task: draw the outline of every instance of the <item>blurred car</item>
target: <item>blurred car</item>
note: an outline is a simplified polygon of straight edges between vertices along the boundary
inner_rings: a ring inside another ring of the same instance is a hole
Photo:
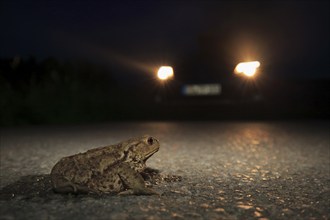
[[[262,80],[261,62],[252,60],[254,61],[248,61],[240,62],[235,65],[223,65],[222,68],[215,68],[210,65],[203,65],[203,63],[193,62],[189,63],[185,66],[177,68],[170,66],[160,66],[157,72],[157,78],[159,87],[155,96],[155,101],[158,103],[173,103],[177,102],[184,103],[195,103],[200,104],[204,103],[209,104],[211,103],[220,104],[251,103],[263,101],[263,96],[258,81]]]
[[[265,50],[261,50],[257,42],[245,42],[230,35],[227,36],[210,34],[200,37],[197,49],[180,57],[175,63],[167,63],[167,66],[160,66],[157,72],[155,72],[158,86],[157,92],[155,96],[155,101],[159,103],[173,103],[177,102],[182,103],[211,104],[209,103],[222,104],[257,103],[263,102],[264,98],[263,87],[267,87],[265,69],[263,63],[269,57],[265,57]]]

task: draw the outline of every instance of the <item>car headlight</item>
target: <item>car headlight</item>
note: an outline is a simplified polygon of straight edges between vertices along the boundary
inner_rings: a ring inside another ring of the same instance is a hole
[[[172,67],[170,66],[161,66],[158,70],[157,75],[158,79],[162,80],[163,81],[170,79],[174,77],[174,72]]]
[[[260,62],[258,61],[252,61],[250,62],[242,62],[238,64],[237,65],[235,69],[235,73],[239,74],[243,74],[248,77],[252,77],[256,74],[257,70],[260,66]]]

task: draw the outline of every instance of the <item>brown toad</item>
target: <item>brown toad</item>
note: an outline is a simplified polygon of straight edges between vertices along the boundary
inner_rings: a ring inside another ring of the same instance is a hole
[[[146,160],[159,150],[159,140],[149,136],[144,136],[139,138],[135,138],[113,145],[92,149],[85,152],[63,158],[55,164],[51,172],[51,177],[54,191],[60,193],[86,193],[90,192],[99,193],[140,194],[148,195],[150,194],[158,194],[145,186],[144,180],[140,173],[146,168]]]

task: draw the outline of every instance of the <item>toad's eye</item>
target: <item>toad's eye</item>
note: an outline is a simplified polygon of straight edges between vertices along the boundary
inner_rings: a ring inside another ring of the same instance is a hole
[[[150,145],[152,145],[154,142],[153,137],[152,139],[151,137],[147,139],[147,143]]]

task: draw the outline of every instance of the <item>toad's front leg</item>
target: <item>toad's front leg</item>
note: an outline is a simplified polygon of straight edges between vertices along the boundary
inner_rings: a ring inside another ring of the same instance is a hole
[[[145,184],[144,180],[140,173],[131,168],[128,164],[124,163],[118,167],[118,175],[123,183],[127,190],[119,193],[119,195],[159,195],[158,193],[146,187]]]

